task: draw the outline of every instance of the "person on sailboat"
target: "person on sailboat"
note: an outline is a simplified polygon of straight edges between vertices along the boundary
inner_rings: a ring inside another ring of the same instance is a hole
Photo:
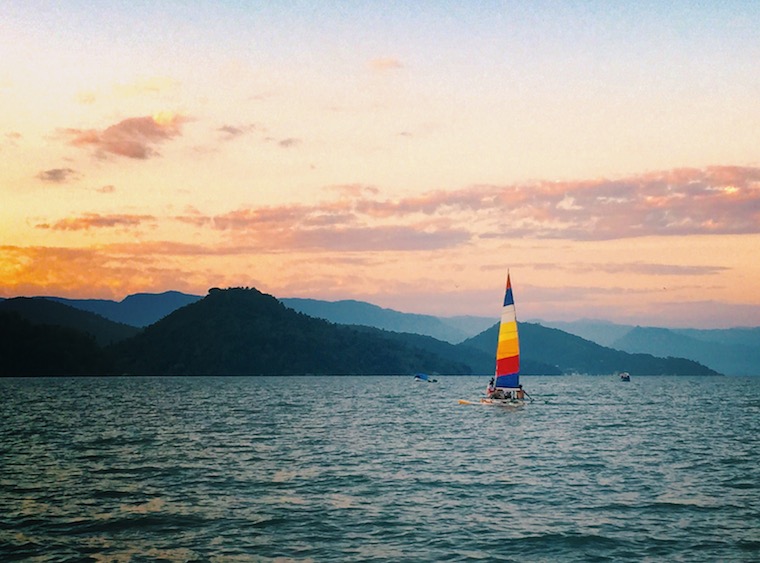
[[[525,393],[522,388],[522,384],[518,384],[518,389],[515,393],[515,395],[516,399],[520,400],[524,400],[525,396]]]
[[[496,390],[495,387],[495,379],[496,378],[492,377],[489,382],[486,392],[487,396],[492,398]]]

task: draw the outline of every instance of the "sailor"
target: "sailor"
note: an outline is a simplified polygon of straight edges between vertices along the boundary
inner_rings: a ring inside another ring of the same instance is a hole
[[[494,396],[493,395],[495,391],[495,381],[494,377],[492,377],[489,382],[486,393],[490,396]]]
[[[515,395],[518,400],[524,400],[524,392],[522,388],[522,384],[520,384],[518,385],[518,389],[515,394]]]

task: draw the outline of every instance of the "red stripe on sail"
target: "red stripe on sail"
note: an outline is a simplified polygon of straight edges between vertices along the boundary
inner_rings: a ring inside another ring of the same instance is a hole
[[[510,357],[502,358],[497,360],[496,367],[496,375],[504,375],[513,374],[519,372],[519,356],[512,356]]]

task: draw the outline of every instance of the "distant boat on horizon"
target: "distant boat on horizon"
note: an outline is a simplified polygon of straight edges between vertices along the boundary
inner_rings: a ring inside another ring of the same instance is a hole
[[[434,378],[429,378],[431,377],[427,374],[423,373],[419,373],[415,374],[414,379],[417,383],[418,382],[436,383],[438,380]]]

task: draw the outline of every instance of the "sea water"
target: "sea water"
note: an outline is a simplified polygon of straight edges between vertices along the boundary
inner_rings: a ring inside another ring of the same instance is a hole
[[[520,409],[458,404],[459,399],[478,400],[489,377],[439,377],[439,383],[416,383],[411,376],[379,377],[12,378],[0,380],[0,560],[7,561],[410,561],[760,561],[760,378],[635,377],[629,384],[610,377],[523,377],[522,382],[535,401]]]

